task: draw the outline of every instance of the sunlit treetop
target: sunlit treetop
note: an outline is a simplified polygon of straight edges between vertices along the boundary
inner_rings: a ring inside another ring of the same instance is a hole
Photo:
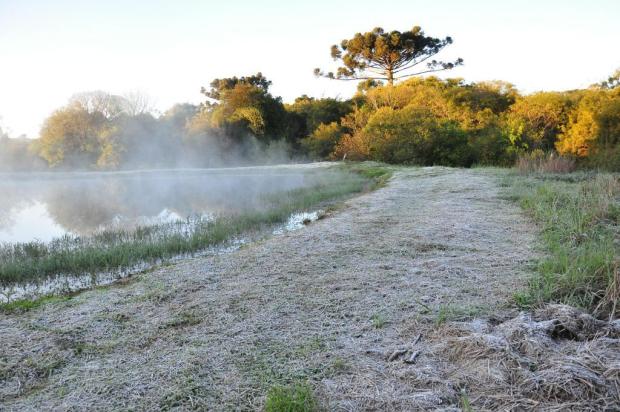
[[[461,57],[450,63],[431,59],[454,41],[449,36],[442,39],[426,36],[419,26],[415,26],[409,31],[400,32],[396,31],[386,32],[380,26],[369,32],[356,34],[353,38],[344,40],[338,45],[333,45],[331,49],[331,55],[334,60],[340,60],[344,66],[339,67],[336,72],[324,72],[318,68],[314,71],[315,75],[340,80],[385,80],[391,85],[395,80],[426,73],[449,70],[464,63]]]
[[[249,76],[235,77],[215,79],[210,83],[210,90],[208,90],[204,87],[201,88],[201,93],[213,100],[221,100],[221,93],[226,90],[230,90],[239,84],[244,84],[254,86],[267,92],[273,81],[268,80],[260,71],[257,74]]]

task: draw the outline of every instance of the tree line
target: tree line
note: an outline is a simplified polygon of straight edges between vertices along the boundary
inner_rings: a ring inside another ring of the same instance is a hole
[[[620,71],[588,89],[559,92],[544,92],[522,95],[509,82],[495,81],[473,83],[458,79],[421,78],[418,74],[449,70],[464,63],[461,58],[448,62],[435,60],[435,56],[453,42],[451,37],[441,39],[428,36],[418,26],[406,32],[387,32],[379,27],[332,46],[331,56],[342,64],[334,73],[315,69],[315,75],[337,80],[358,81],[358,91],[349,99],[315,98],[304,95],[287,104],[269,92],[272,82],[260,73],[247,76],[216,79],[200,90],[205,99],[200,105],[178,103],[157,117],[152,113],[148,100],[140,94],[117,96],[102,92],[81,93],[71,98],[67,105],[55,111],[45,120],[38,139],[9,139],[0,129],[0,168],[4,170],[153,168],[183,166],[198,167],[278,161],[289,158],[373,160],[391,163],[461,166],[482,165],[512,165],[518,156],[551,152],[575,158],[586,164],[620,171]]]
[[[408,79],[394,86],[378,86],[358,93],[353,110],[337,122],[322,125],[303,141],[312,156],[317,157],[343,158],[426,165],[470,166],[475,165],[512,165],[519,156],[540,153],[554,153],[575,158],[582,163],[616,170],[620,169],[620,87],[607,88],[597,84],[587,89],[562,92],[544,92],[522,95],[509,83],[499,81],[467,83],[460,79],[441,80],[435,77]],[[619,72],[611,77],[620,77]]]

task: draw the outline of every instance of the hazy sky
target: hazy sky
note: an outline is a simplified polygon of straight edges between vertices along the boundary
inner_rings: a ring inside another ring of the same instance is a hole
[[[583,87],[603,79],[620,66],[620,0],[548,0],[526,1],[458,0],[351,1],[317,0],[306,2],[263,0],[259,1],[111,0],[0,0],[0,123],[14,135],[25,133],[35,138],[44,118],[76,92],[100,89],[118,94],[139,90],[151,95],[160,111],[177,102],[200,102],[199,88],[215,77],[251,74],[261,70],[273,83],[272,92],[288,101],[303,93],[315,96],[350,96],[356,86],[352,83],[316,79],[312,73],[314,67],[331,68],[336,66],[329,56],[329,46],[360,31],[367,31],[377,26],[403,31],[419,24],[429,36],[453,36],[455,43],[441,54],[444,59],[463,57],[466,65],[441,76],[462,77],[469,81],[500,79],[512,82],[522,91],[561,90]]]

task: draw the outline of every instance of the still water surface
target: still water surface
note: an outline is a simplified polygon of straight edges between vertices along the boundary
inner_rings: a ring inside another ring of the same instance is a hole
[[[315,167],[303,166],[153,171],[102,173],[57,173],[0,175],[0,242],[25,242],[34,240],[49,241],[65,234],[85,236],[107,228],[121,228],[130,229],[135,226],[174,221],[198,216],[203,218],[259,208],[269,194],[315,185],[321,181],[321,174]]]

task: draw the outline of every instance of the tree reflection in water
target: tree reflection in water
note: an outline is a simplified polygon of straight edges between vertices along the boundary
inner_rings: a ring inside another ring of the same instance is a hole
[[[321,174],[310,170],[290,168],[240,168],[236,169],[98,173],[69,173],[8,175],[0,176],[0,242],[13,241],[15,236],[14,229],[31,230],[29,234],[19,233],[20,239],[27,238],[48,241],[49,234],[58,232],[44,226],[55,225],[67,233],[83,236],[108,227],[119,226],[126,229],[134,226],[193,216],[207,216],[233,213],[260,207],[265,195],[316,184],[321,181]],[[39,204],[43,205],[48,215],[47,221],[39,220],[35,227],[24,229],[18,220],[24,218],[22,212]]]

